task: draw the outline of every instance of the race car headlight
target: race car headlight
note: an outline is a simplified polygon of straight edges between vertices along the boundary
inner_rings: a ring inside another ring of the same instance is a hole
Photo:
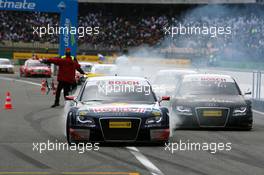
[[[190,107],[182,106],[176,106],[176,112],[182,115],[192,115],[192,109]]]
[[[147,119],[145,123],[148,124],[156,124],[161,122],[162,120],[162,116],[155,116],[157,117],[152,117]]]
[[[82,116],[78,115],[76,119],[77,119],[77,121],[83,124],[94,125],[95,123],[95,121],[91,118],[86,116]]]
[[[246,106],[242,106],[242,107],[235,108],[233,111],[233,116],[242,116],[246,115],[247,109],[247,107]]]

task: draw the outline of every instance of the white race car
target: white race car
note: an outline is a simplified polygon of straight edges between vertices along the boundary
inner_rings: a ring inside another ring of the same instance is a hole
[[[94,64],[95,63],[87,62],[79,62],[80,66],[81,64],[81,68],[85,73],[86,74],[82,77],[80,73],[77,71],[76,72],[75,77],[77,84],[81,84],[84,80],[85,81],[88,76],[89,73],[91,73],[92,68]]]
[[[101,76],[114,75],[114,70],[116,70],[116,65],[114,64],[94,64],[94,66],[92,67],[90,76],[88,74],[88,77],[93,77]]]
[[[168,96],[175,92],[177,85],[180,79],[183,75],[189,74],[193,74],[197,73],[196,71],[187,69],[166,69],[158,71],[154,79],[152,84],[154,92],[159,96],[167,95]]]
[[[0,58],[0,72],[13,73],[14,73],[14,67],[9,59],[4,58]]]

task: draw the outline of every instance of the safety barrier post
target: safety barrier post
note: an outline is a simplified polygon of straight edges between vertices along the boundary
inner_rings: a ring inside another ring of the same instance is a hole
[[[260,71],[254,71],[253,74],[252,81],[253,79],[252,84],[252,98],[255,99],[260,99],[261,97],[261,92],[262,88],[261,90],[262,82],[262,72]]]
[[[252,97],[254,100],[255,96],[255,71],[253,71],[253,72],[252,76],[253,74],[252,81]]]
[[[261,94],[262,82],[262,72],[260,70],[259,75],[259,100],[261,98]]]

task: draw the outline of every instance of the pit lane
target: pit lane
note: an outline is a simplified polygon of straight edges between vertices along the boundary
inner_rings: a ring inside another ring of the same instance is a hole
[[[50,106],[53,102],[54,98],[51,93],[48,95],[41,95],[40,88],[37,84],[41,83],[41,78],[24,78],[20,79],[17,74],[13,75],[7,74],[0,77],[13,78],[6,80],[0,79],[0,114],[1,118],[0,127],[0,136],[1,140],[0,147],[0,155],[5,158],[0,160],[0,174],[104,174],[135,174],[217,174],[256,174],[262,175],[264,172],[264,149],[263,145],[264,141],[264,116],[260,113],[254,113],[254,123],[253,130],[249,132],[241,131],[191,131],[177,130],[170,142],[178,142],[182,140],[193,142],[232,142],[232,150],[228,152],[218,152],[214,154],[204,151],[178,151],[173,154],[167,151],[161,146],[140,145],[136,147],[120,147],[116,146],[112,147],[106,146],[100,147],[100,151],[90,151],[80,154],[75,151],[51,151],[40,154],[40,153],[32,150],[32,142],[48,142],[46,140],[62,142],[66,141],[62,132],[63,127],[61,121],[63,108],[50,109]],[[14,109],[9,111],[3,110],[6,91],[10,91]],[[33,84],[22,82],[29,81],[35,83]],[[18,79],[23,81],[16,81]]]

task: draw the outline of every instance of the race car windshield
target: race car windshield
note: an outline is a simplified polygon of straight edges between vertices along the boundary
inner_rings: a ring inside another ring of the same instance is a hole
[[[3,65],[10,65],[11,64],[10,61],[4,60],[0,60],[0,64]]]
[[[189,82],[183,82],[180,88],[179,93],[181,95],[240,95],[240,91],[239,90],[234,82],[226,82],[208,81],[195,81],[191,82],[191,81]]]
[[[30,67],[45,67],[48,66],[44,64],[39,62],[29,62],[28,65]]]
[[[122,87],[119,89],[114,89],[116,90],[110,89],[105,89],[102,87],[95,85],[89,85],[87,86],[86,86],[83,92],[81,99],[82,102],[97,101],[105,101],[124,102],[132,102],[149,103],[153,103],[155,102],[155,98],[151,90],[150,86],[131,86],[131,89],[128,89],[128,87]]]

